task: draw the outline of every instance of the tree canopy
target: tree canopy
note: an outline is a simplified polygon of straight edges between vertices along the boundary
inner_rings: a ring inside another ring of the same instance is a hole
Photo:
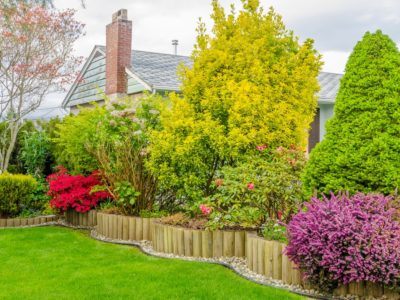
[[[280,17],[272,8],[265,13],[257,0],[243,0],[243,9],[236,13],[233,5],[228,15],[217,1],[212,2],[213,12],[211,16],[214,22],[212,33],[208,33],[203,22],[199,21],[197,41],[192,55],[193,68],[182,68],[182,95],[172,96],[172,108],[161,113],[162,130],[154,131],[152,135],[151,157],[149,165],[163,187],[175,190],[178,196],[193,198],[199,198],[212,192],[211,184],[216,170],[227,164],[232,164],[257,145],[266,144],[271,147],[296,145],[306,147],[307,131],[313,118],[317,103],[316,93],[319,89],[317,78],[321,65],[320,57],[314,49],[312,40],[307,40],[301,44],[291,31],[287,30]]]

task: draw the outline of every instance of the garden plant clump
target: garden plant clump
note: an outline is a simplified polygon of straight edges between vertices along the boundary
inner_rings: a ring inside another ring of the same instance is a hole
[[[51,198],[50,202],[51,206],[58,209],[62,212],[72,209],[80,213],[84,213],[97,206],[99,202],[112,197],[108,192],[100,189],[101,185],[99,174],[95,172],[88,176],[78,175],[73,176],[68,174],[67,170],[62,167],[58,167],[58,172],[51,175],[47,178],[49,185],[49,190],[48,194]]]
[[[178,201],[188,205],[200,202],[206,198],[214,195],[217,189],[214,183],[218,173],[225,167],[235,167],[250,158],[256,146],[265,144],[272,149],[282,146],[288,149],[292,144],[299,148],[305,148],[307,137],[307,130],[312,120],[317,104],[316,94],[318,90],[317,76],[321,67],[320,55],[314,50],[313,41],[308,39],[303,44],[285,27],[280,16],[272,9],[266,12],[261,8],[259,1],[243,1],[244,7],[237,14],[233,11],[227,14],[217,0],[213,2],[213,35],[208,33],[204,23],[199,23],[197,41],[192,55],[193,67],[182,69],[182,93],[178,95],[170,95],[171,105],[160,112],[160,126],[151,131],[147,166],[157,179],[160,188],[174,195]]]
[[[353,282],[365,281],[384,284],[388,286],[397,286],[400,273],[400,227],[398,205],[393,208],[394,204],[393,197],[376,194],[366,194],[358,193],[352,197],[347,194],[332,195],[323,199],[313,198],[310,202],[305,204],[305,210],[294,216],[287,228],[289,243],[284,252],[304,271],[307,278],[313,283],[326,290],[332,290],[340,284],[346,284]]]
[[[207,215],[209,227],[214,228],[237,226],[245,228],[257,228],[266,223],[288,221],[292,214],[296,212],[302,198],[302,189],[300,175],[305,163],[304,152],[292,145],[289,149],[282,147],[270,149],[267,145],[263,144],[256,147],[253,153],[235,166],[226,166],[216,173],[218,177],[214,180],[216,190],[215,194],[204,200],[198,207],[203,215]],[[202,205],[209,208],[209,210],[201,210]]]
[[[34,192],[36,189],[38,184],[32,176],[28,175],[3,173],[0,176],[0,217],[15,217],[29,209],[39,209],[45,203],[38,203],[37,199],[34,196]]]

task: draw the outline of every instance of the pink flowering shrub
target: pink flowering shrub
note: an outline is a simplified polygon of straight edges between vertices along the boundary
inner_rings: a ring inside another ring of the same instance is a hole
[[[400,274],[400,226],[396,209],[391,208],[392,198],[377,194],[366,194],[359,193],[351,197],[347,194],[333,195],[329,198],[325,197],[322,202],[316,198],[305,204],[306,210],[299,213],[292,218],[287,228],[289,243],[285,251],[289,258],[305,271],[305,276],[313,283],[325,289],[333,289],[341,283],[345,284],[355,281],[366,281],[394,285]]]
[[[239,227],[246,228],[258,228],[264,224],[280,220],[285,223],[289,221],[292,214],[296,212],[302,197],[302,189],[300,177],[305,161],[304,151],[293,146],[289,148],[279,147],[273,148],[263,144],[257,146],[251,154],[249,153],[233,166],[226,166],[216,171],[215,186],[215,192],[210,196],[202,200],[198,204],[208,205],[213,210],[207,215],[209,220],[207,224],[210,229],[235,228]],[[193,208],[198,212],[199,205]]]

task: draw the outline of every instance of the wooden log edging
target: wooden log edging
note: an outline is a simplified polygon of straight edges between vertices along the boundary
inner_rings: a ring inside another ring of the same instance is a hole
[[[17,228],[30,227],[48,225],[52,225],[56,223],[58,219],[59,218],[55,215],[50,215],[46,216],[41,216],[29,218],[18,218],[0,219],[0,228]]]
[[[214,258],[221,257],[246,257],[246,231],[218,230],[213,231],[203,230],[190,229],[154,222],[154,232],[153,247],[155,251],[163,253],[170,253],[176,255],[182,255],[190,257]]]
[[[129,241],[136,241],[145,240],[152,241],[154,232],[154,222],[155,218],[145,218],[119,215],[109,214],[98,212],[97,215],[97,221],[96,232],[100,235],[114,240]]]
[[[286,245],[276,241],[270,241],[258,236],[254,233],[247,233],[247,265],[249,269],[257,273],[276,280],[280,280],[287,284],[299,285],[303,285],[303,282],[301,274],[296,265],[289,260],[287,256],[282,254]]]
[[[91,210],[86,213],[79,213],[73,210],[67,210],[64,215],[66,224],[72,225],[72,226],[80,228],[92,228],[96,226],[97,224],[97,211],[95,210]]]

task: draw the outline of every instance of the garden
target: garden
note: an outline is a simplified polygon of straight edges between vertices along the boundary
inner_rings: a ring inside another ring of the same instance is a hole
[[[281,17],[272,8],[264,12],[257,1],[243,1],[243,10],[227,13],[217,1],[212,1],[212,35],[200,21],[191,69],[181,66],[182,92],[166,95],[148,94],[134,102],[129,96],[116,99],[106,99],[104,107],[95,103],[89,108],[81,107],[79,114],[43,121],[25,121],[9,111],[0,124],[0,228],[0,255],[3,259],[0,271],[0,298],[80,299],[132,297],[158,299],[262,299],[295,299],[305,297],[384,297],[399,300],[400,258],[400,224],[398,187],[400,183],[400,91],[398,84],[400,73],[400,53],[394,41],[380,31],[365,34],[355,46],[349,58],[336,100],[334,115],[327,123],[325,138],[310,153],[306,153],[308,130],[316,110],[319,87],[317,77],[322,66],[321,55],[315,50],[312,39],[301,42],[283,23]],[[70,22],[65,31],[80,28],[69,14],[62,16]],[[5,14],[2,36],[8,39]],[[25,69],[18,74],[27,77]]]

